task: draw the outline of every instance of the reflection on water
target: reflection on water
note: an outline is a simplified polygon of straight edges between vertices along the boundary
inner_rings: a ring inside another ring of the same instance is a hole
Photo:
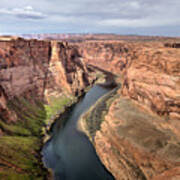
[[[93,146],[90,142],[86,135],[76,129],[77,121],[83,112],[87,111],[91,105],[92,105],[102,96],[110,90],[99,85],[95,85],[75,107],[70,114],[67,122],[64,128],[58,130],[57,127],[53,127],[56,129],[53,133],[52,137],[45,145],[42,152],[43,156],[43,160],[46,166],[47,167],[52,169],[54,173],[55,180],[110,180],[114,179],[107,171],[101,163],[97,155]]]

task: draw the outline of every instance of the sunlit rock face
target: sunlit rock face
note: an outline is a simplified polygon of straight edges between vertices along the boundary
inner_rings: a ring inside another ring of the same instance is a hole
[[[79,91],[83,89],[87,86],[89,85],[88,74],[88,72],[86,66],[83,61],[77,47],[74,45],[69,45],[66,43],[59,43],[55,41],[51,41],[52,52],[52,56],[51,56],[49,69],[53,75],[54,78],[56,83],[60,86],[61,86],[71,93],[74,93]]]

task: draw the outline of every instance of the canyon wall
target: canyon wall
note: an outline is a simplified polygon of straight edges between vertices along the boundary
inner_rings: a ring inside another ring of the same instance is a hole
[[[76,94],[80,93],[83,89],[89,85],[88,73],[86,67],[81,59],[78,49],[74,46],[69,46],[64,43],[59,43],[55,41],[48,41],[26,40],[18,38],[6,41],[2,40],[0,42],[0,106],[1,118],[5,118],[8,122],[17,120],[16,114],[9,110],[7,106],[7,102],[12,100],[16,97],[23,97],[33,102],[36,99],[44,102],[47,101],[49,96],[59,96],[63,93],[67,93]]]
[[[6,180],[11,179],[48,179],[48,172],[43,167],[40,154],[40,149],[42,146],[42,134],[46,132],[44,128],[49,122],[51,117],[68,105],[73,102],[72,98],[81,94],[90,83],[93,78],[89,74],[85,64],[83,62],[76,46],[72,46],[65,43],[54,41],[25,40],[21,38],[0,38],[0,150],[0,179]]]
[[[118,91],[117,95],[113,97],[110,104],[107,102],[109,109],[105,117],[102,116],[102,122],[100,130],[97,131],[95,136],[91,138],[98,154],[102,161],[117,180],[154,179],[162,179],[166,176],[168,180],[179,177],[180,155],[180,144],[179,146],[180,134],[179,132],[180,126],[180,50],[166,47],[160,42],[133,42],[133,43],[113,41],[106,42],[90,41],[80,45],[83,58],[89,64],[111,72],[115,74],[117,82],[121,82],[121,87]]]
[[[164,48],[163,43],[157,42],[148,42],[150,43],[141,42],[133,43],[114,41],[101,42],[97,41],[93,42],[89,41],[91,42],[80,43],[80,51],[84,60],[86,63],[97,67],[101,69],[106,70],[116,75],[118,80],[122,82],[122,88],[121,92],[123,96],[126,96],[135,101],[147,107],[161,116],[165,116],[170,119],[173,118],[180,119],[179,112],[180,114],[180,103],[179,99],[180,89],[179,81],[180,71],[180,63],[179,59],[180,55],[180,51],[178,49]]]
[[[133,45],[129,43],[125,43],[122,41],[86,41],[88,42],[79,43],[79,48],[83,58],[86,63],[97,67],[101,69],[105,70],[118,75],[118,74],[122,74],[122,71],[125,69],[132,58],[134,53],[135,49],[133,49]]]

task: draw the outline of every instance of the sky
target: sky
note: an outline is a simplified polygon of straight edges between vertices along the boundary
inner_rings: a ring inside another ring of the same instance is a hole
[[[10,1],[4,0],[0,0],[0,34],[30,34],[53,33],[107,33],[126,34],[149,35],[172,36],[180,36],[180,0],[14,0]]]

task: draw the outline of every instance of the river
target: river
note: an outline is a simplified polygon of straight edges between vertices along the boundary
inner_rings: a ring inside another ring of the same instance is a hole
[[[106,88],[100,85],[94,85],[89,91],[75,106],[72,111],[68,116],[67,122],[63,128],[58,128],[56,125],[53,129],[51,139],[44,145],[42,152],[44,165],[48,168],[51,168],[54,174],[54,179],[57,180],[114,180],[113,176],[108,172],[99,159],[93,146],[86,135],[77,129],[77,122],[82,114],[88,110],[98,99],[111,90],[110,88]]]

